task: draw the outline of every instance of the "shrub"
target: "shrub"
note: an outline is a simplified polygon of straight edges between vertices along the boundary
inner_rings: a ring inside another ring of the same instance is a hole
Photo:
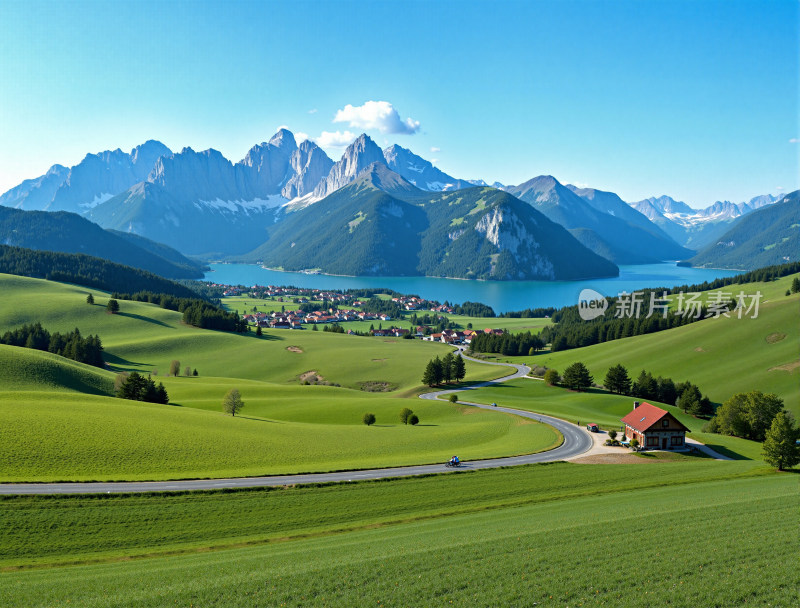
[[[412,414],[409,419],[409,423],[413,426],[417,425],[419,423],[419,419],[417,415],[416,414]]]
[[[368,426],[369,426],[373,425],[376,421],[376,416],[372,413],[365,413],[363,417],[363,423]]]
[[[557,385],[560,381],[560,376],[558,372],[554,369],[548,369],[545,373],[543,378],[546,384],[551,385]]]
[[[412,409],[407,408],[403,408],[400,413],[400,419],[403,424],[408,424],[409,418],[413,413]]]
[[[639,446],[639,443],[637,439],[636,438],[632,438],[630,441],[630,446],[631,448],[635,448]]]
[[[456,393],[451,393],[448,398],[449,402],[454,404],[458,402],[458,397]]]
[[[542,366],[534,366],[532,369],[531,374],[537,377],[542,377],[546,374],[547,368]]]
[[[608,436],[612,441],[616,440],[618,434],[616,430],[613,429],[608,432]]]

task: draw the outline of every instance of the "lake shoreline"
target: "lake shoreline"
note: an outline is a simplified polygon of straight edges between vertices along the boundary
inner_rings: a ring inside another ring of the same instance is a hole
[[[620,275],[614,278],[561,281],[502,281],[424,277],[366,277],[303,273],[294,271],[272,270],[257,264],[212,263],[203,280],[230,285],[276,285],[335,290],[358,289],[390,289],[406,295],[417,295],[425,299],[462,304],[466,301],[477,302],[490,306],[498,313],[548,307],[557,308],[577,304],[580,292],[587,287],[607,297],[614,297],[623,291],[628,293],[647,288],[669,288],[677,286],[700,284],[707,281],[739,274],[735,271],[678,267],[674,261],[656,264],[620,266]]]

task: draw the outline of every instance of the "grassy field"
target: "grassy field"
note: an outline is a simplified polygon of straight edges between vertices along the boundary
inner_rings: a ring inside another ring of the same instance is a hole
[[[624,364],[634,379],[643,368],[655,375],[670,377],[677,382],[687,380],[694,383],[715,402],[721,403],[735,393],[756,390],[775,393],[783,398],[787,409],[800,418],[800,402],[797,391],[800,380],[800,359],[797,346],[800,341],[800,327],[797,322],[800,294],[784,296],[792,277],[785,277],[775,282],[731,286],[749,293],[761,290],[764,295],[757,318],[731,318],[709,319],[686,326],[653,334],[631,337],[579,349],[548,353],[516,359],[532,364],[545,366],[562,371],[572,362],[581,361],[588,367],[596,382],[602,382],[609,367],[618,363]],[[512,360],[506,357],[491,358],[487,360]]]
[[[429,357],[449,351],[446,346],[416,341],[362,338],[317,332],[259,337],[201,330],[181,324],[181,314],[143,303],[122,301],[120,315],[105,313],[106,294],[94,291],[95,306],[85,304],[87,290],[69,285],[3,275],[0,281],[5,296],[0,303],[0,332],[39,319],[50,332],[80,328],[84,334],[97,333],[101,337],[113,370],[159,371],[170,395],[171,406],[130,402],[111,397],[114,374],[37,351],[0,345],[0,416],[1,424],[0,461],[14,464],[0,468],[0,480],[13,481],[146,479],[239,476],[379,467],[444,461],[456,452],[468,459],[536,452],[558,445],[562,438],[550,428],[514,417],[404,397],[417,394],[422,368]],[[236,419],[222,414],[221,399],[232,386],[239,389],[247,407]],[[505,369],[468,363],[468,380],[482,380],[506,373]],[[164,375],[172,358],[199,370],[200,376],[171,378]],[[399,424],[399,411],[411,406],[422,422],[416,428]],[[377,425],[368,428],[360,422],[365,412],[376,413]],[[359,390],[366,382],[389,391],[384,393]],[[302,385],[305,378],[342,386]]]
[[[639,487],[652,487],[769,474],[765,468],[749,462],[722,463],[692,459],[688,462],[670,463],[655,476],[640,465],[594,466],[560,463],[371,482],[213,492],[45,497],[23,496],[0,498],[4,526],[0,527],[0,568],[107,560],[265,542],[368,527],[590,495],[613,494],[634,479]],[[234,519],[224,516],[235,511]]]
[[[648,605],[685,607],[790,606],[800,602],[800,573],[795,566],[800,540],[788,531],[797,526],[797,476],[789,474],[662,485],[638,488],[637,470],[669,475],[692,465],[665,463],[627,467],[570,466],[596,472],[597,483],[578,478],[585,495],[552,495],[524,504],[376,527],[372,516],[362,513],[362,522],[373,521],[360,529],[316,537],[293,539],[251,547],[111,563],[2,573],[0,604],[17,606],[309,606],[418,606],[437,605],[492,606],[538,605],[551,606],[641,606],[645,597]],[[110,519],[122,518],[107,531],[97,525],[104,519],[100,499],[83,507],[91,529],[97,529],[101,546],[117,533],[129,544],[142,522],[122,513],[125,498],[113,498],[107,505]],[[207,529],[211,518],[234,535],[237,517],[244,512],[244,531],[253,532],[246,510],[252,496],[241,492],[242,503],[203,503],[209,509],[197,523]],[[351,488],[324,488],[310,492],[324,503],[325,492],[382,491],[394,482]],[[70,515],[72,528],[81,527],[81,499],[76,499]],[[53,548],[39,535],[34,546],[51,553],[66,549],[70,542]],[[165,509],[166,530],[180,509]],[[71,532],[56,526],[58,544]],[[180,521],[192,543],[189,518]],[[45,520],[51,515],[41,507],[34,514]],[[273,491],[274,497],[292,496],[293,491]],[[611,482],[604,473],[609,468],[619,475]],[[16,518],[20,510],[5,507],[3,511]],[[711,463],[719,467],[742,467],[737,463]],[[146,521],[158,520],[157,511],[151,510]],[[219,502],[240,494],[218,495]],[[376,495],[368,504],[381,508]],[[459,483],[465,475],[450,477]]]

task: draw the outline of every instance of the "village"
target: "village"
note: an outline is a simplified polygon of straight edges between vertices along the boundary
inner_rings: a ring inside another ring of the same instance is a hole
[[[263,311],[254,310],[241,315],[242,319],[254,328],[300,330],[310,327],[316,330],[319,325],[332,327],[351,322],[370,322],[370,328],[365,331],[350,329],[340,331],[352,335],[371,335],[377,337],[393,337],[446,343],[456,345],[469,345],[477,332],[471,328],[463,329],[445,329],[438,331],[432,325],[418,325],[407,328],[396,327],[393,323],[402,320],[384,312],[373,312],[362,310],[365,298],[341,291],[277,286],[258,286],[247,287],[216,284],[211,286],[221,289],[224,297],[249,297],[277,302],[300,305],[297,310],[287,310],[283,304],[281,310]],[[452,306],[412,295],[392,295],[390,300],[398,311],[412,313],[418,311],[439,314],[452,314],[456,311]],[[486,328],[478,331],[489,334],[503,335],[504,329]],[[303,305],[321,303],[319,310],[305,310]],[[437,320],[447,322],[446,317],[438,316]],[[389,327],[383,327],[383,323],[390,323]]]

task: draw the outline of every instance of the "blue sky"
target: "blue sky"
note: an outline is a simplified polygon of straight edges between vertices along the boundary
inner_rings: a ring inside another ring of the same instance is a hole
[[[562,181],[611,190],[630,201],[664,193],[699,207],[720,199],[738,200],[800,188],[798,109],[800,5],[797,1],[711,2],[319,2],[225,3],[171,2],[0,2],[0,192],[44,172],[53,162],[72,166],[87,153],[116,148],[127,150],[148,139],[159,139],[174,150],[216,148],[235,163],[254,144],[268,139],[280,125],[328,143],[365,130],[381,145],[398,142],[456,177],[515,183],[547,173]],[[359,109],[369,101],[388,103],[370,108],[398,113],[379,118]],[[325,149],[336,161],[343,149],[329,146]]]

